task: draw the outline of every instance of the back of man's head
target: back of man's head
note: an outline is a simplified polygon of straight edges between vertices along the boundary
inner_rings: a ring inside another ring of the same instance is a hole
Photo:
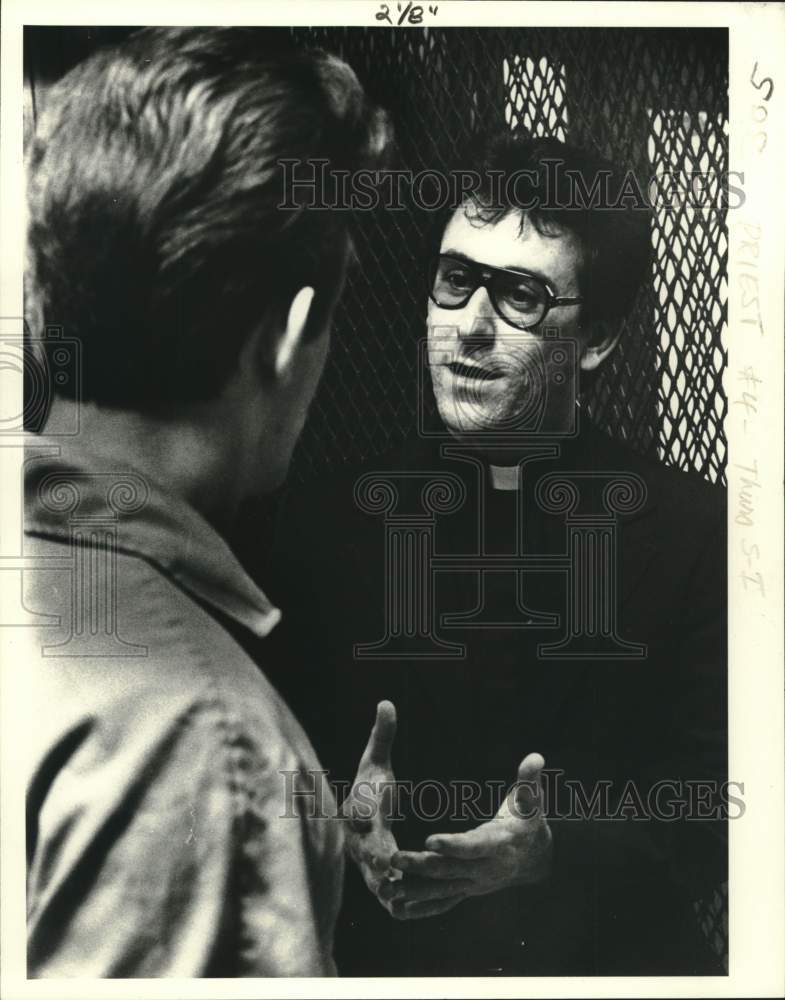
[[[368,103],[353,71],[339,59],[320,51],[301,52],[265,43],[258,29],[159,29],[140,30],[116,48],[102,50],[73,70],[52,89],[29,154],[28,310],[36,327],[55,324],[82,343],[82,399],[106,405],[152,410],[163,404],[213,399],[236,367],[245,338],[260,322],[280,322],[299,287],[312,286],[317,290],[311,324],[316,333],[340,289],[347,219],[338,212],[277,209],[283,200],[281,159],[328,159],[334,168],[373,166],[387,139],[385,117]]]

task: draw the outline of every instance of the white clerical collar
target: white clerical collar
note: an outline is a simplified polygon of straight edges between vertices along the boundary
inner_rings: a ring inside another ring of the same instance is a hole
[[[507,466],[501,466],[490,464],[491,482],[493,489],[503,491],[517,491],[520,487],[521,469],[519,465]]]

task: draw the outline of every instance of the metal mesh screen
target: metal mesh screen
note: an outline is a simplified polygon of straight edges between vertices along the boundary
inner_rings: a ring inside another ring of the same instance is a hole
[[[440,30],[315,28],[291,30],[298,44],[322,46],[347,58],[375,99],[393,113],[402,170],[449,169],[453,150],[479,129],[505,126],[539,136],[550,135],[593,149],[635,173],[644,192],[651,178],[665,174],[672,189],[699,173],[705,177],[702,208],[684,202],[655,212],[652,230],[653,277],[625,325],[621,345],[583,397],[590,417],[610,434],[679,468],[696,470],[712,481],[723,482],[727,448],[722,423],[728,405],[721,382],[725,363],[727,224],[718,200],[727,157],[727,32],[722,30],[502,29],[452,29]],[[363,269],[352,274],[335,323],[333,353],[295,460],[294,478],[306,481],[334,463],[369,458],[396,443],[416,428],[416,341],[423,335],[426,297],[422,272],[430,219],[402,189],[404,210],[361,213],[356,243]]]

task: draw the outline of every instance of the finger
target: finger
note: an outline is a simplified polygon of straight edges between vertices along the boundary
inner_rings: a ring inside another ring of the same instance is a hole
[[[487,831],[483,825],[465,833],[434,835],[426,839],[425,846],[428,851],[435,852],[444,857],[458,859],[469,860],[485,858],[492,854],[496,841]]]
[[[465,896],[457,896],[449,899],[404,903],[395,901],[392,905],[392,915],[397,919],[403,920],[412,919],[420,919],[438,915],[447,912],[463,900]]]
[[[471,877],[477,873],[467,860],[445,857],[432,851],[418,852],[399,851],[391,858],[391,864],[408,875],[418,876],[424,878],[441,880]]]
[[[408,875],[402,881],[394,883],[395,889],[388,898],[401,901],[405,903],[430,901],[468,895],[475,885],[474,880],[467,878],[458,878],[450,880],[437,880],[425,878],[413,877]]]
[[[390,766],[392,747],[396,733],[397,723],[395,706],[389,701],[384,700],[377,705],[376,718],[367,744],[363,755],[364,759],[379,766]]]
[[[369,834],[373,829],[373,824],[371,819],[361,817],[350,814],[347,818],[348,826],[351,832],[363,836]]]
[[[394,886],[400,882],[400,872],[397,880],[392,877],[394,872],[389,863],[389,856],[375,855],[367,852],[362,854],[353,854],[354,859],[357,863],[363,878],[369,889],[381,899],[392,899],[396,894],[392,891]],[[383,886],[385,892],[380,892]]]
[[[545,764],[544,758],[538,753],[531,753],[524,758],[519,767],[517,780],[512,801],[514,808],[514,814],[523,819],[532,819],[540,814],[542,806],[542,781],[541,774]]]
[[[393,880],[385,877],[380,883],[376,891],[379,898],[384,901],[392,901],[403,897],[402,880]]]

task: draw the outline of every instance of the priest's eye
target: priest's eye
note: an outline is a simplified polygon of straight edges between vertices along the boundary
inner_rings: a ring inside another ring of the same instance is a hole
[[[471,283],[468,273],[461,271],[453,271],[445,275],[443,279],[455,290],[465,290],[469,288]]]
[[[508,292],[507,296],[508,300],[513,304],[520,307],[530,307],[536,305],[538,301],[537,297],[526,289],[516,289]]]

